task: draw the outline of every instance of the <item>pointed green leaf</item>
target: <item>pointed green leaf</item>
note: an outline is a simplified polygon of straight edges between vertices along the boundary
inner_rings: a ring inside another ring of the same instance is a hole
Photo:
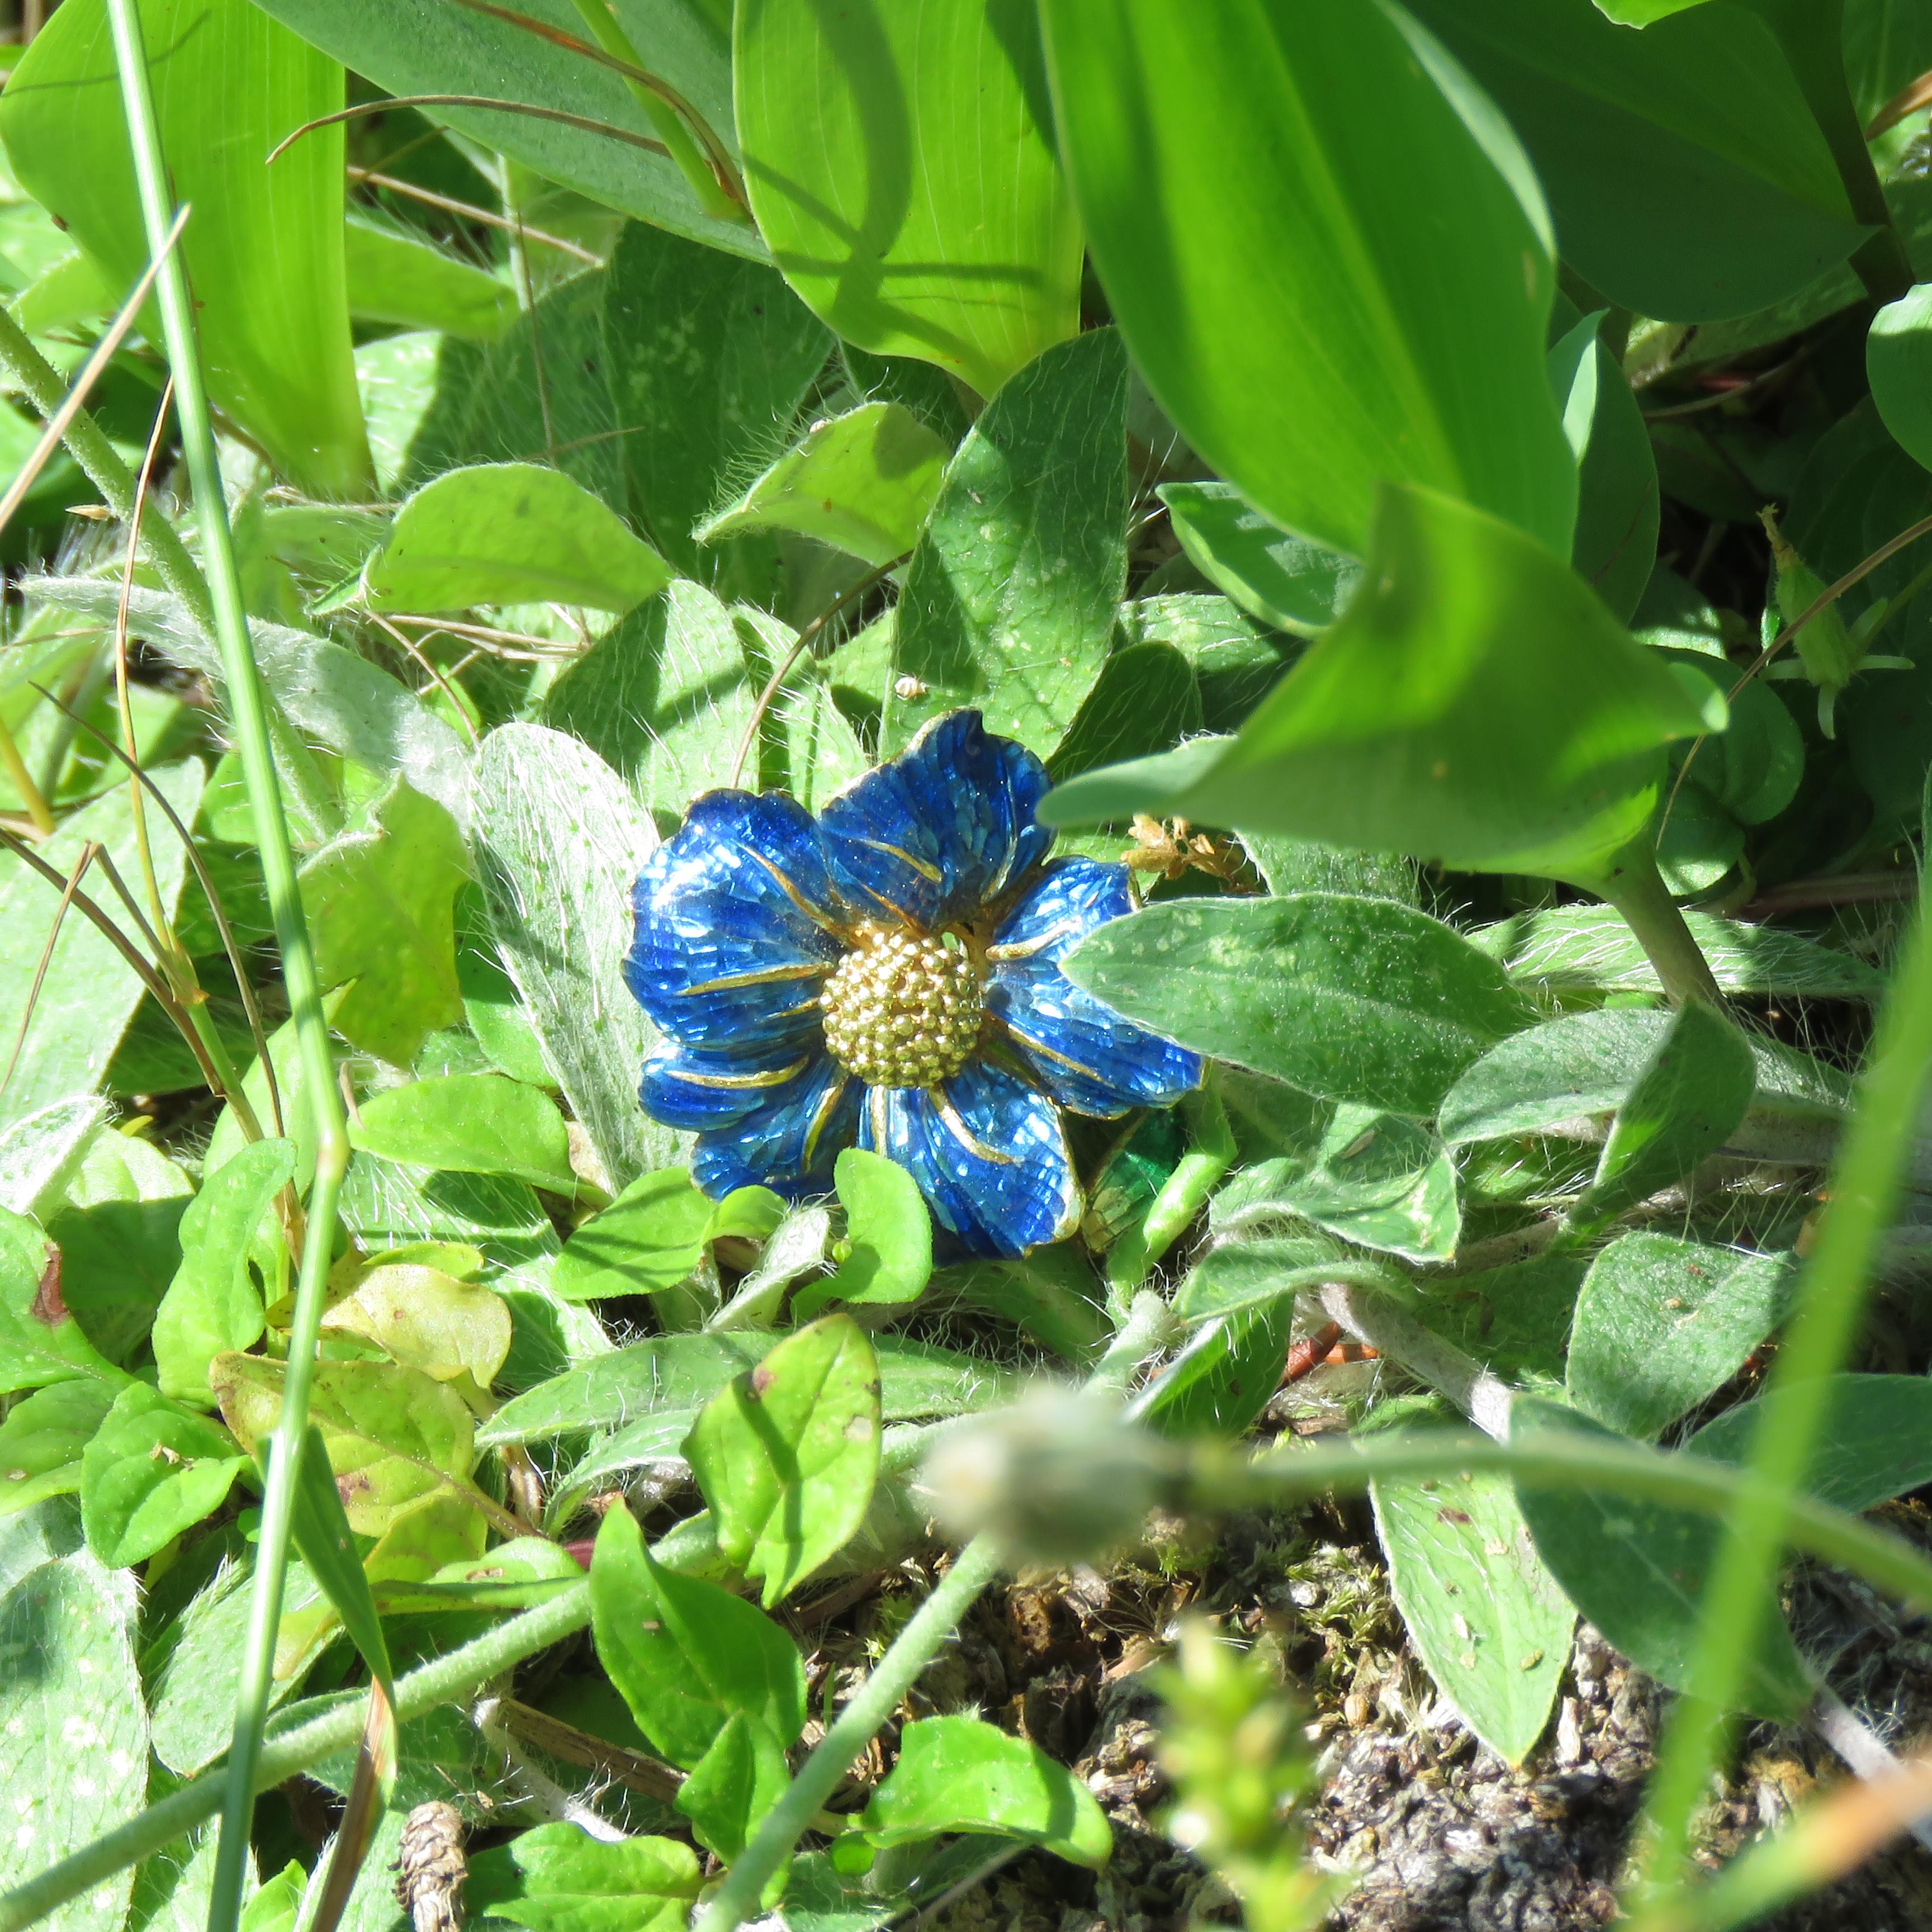
[[[739,1856],[766,1814],[791,1781],[784,1748],[769,1727],[740,1711],[734,1711],[673,1802],[674,1809],[689,1820],[698,1841],[728,1864]]]
[[[249,1462],[225,1430],[206,1418],[188,1413],[143,1384],[136,1382],[122,1390],[82,1456],[81,1492],[82,1519],[90,1549],[106,1566],[118,1568],[145,1561],[218,1508]]]
[[[89,1378],[57,1382],[12,1403],[0,1424],[0,1517],[28,1508],[46,1497],[74,1493],[82,1486],[82,1456],[117,1397],[115,1389],[107,1382]]]
[[[1157,490],[1186,556],[1205,577],[1246,611],[1280,628],[1302,635],[1314,635],[1334,621],[1360,580],[1362,566],[1352,556],[1292,535],[1248,504],[1232,484],[1209,481],[1162,484]]]
[[[716,1520],[719,1548],[752,1580],[761,1582],[764,1604],[771,1606],[841,1549],[863,1522],[878,1474],[880,1445],[881,1406],[878,1362],[863,1332],[848,1316],[832,1316],[796,1331],[711,1400],[692,1431],[685,1452]]]
[[[1932,1478],[1932,1378],[1859,1372],[1834,1376],[1826,1422],[1820,1430],[1804,1486],[1808,1492],[1843,1510],[1857,1512],[1920,1487]],[[1730,1408],[1697,1432],[1684,1447],[1688,1452],[1745,1467],[1754,1451],[1756,1432],[1764,1416],[1761,1400]]]
[[[798,1292],[792,1304],[794,1318],[802,1322],[831,1300],[890,1305],[913,1301],[923,1292],[932,1270],[932,1220],[916,1184],[906,1170],[883,1156],[854,1147],[841,1150],[835,1162],[835,1186],[846,1214],[848,1250],[833,1276]]]
[[[530,1828],[472,1862],[466,1904],[471,1912],[525,1926],[532,1932],[683,1932],[700,1891],[698,1862],[689,1847],[671,1839],[640,1836],[609,1841],[592,1838],[577,1825],[559,1822]]]
[[[352,1145],[388,1159],[448,1171],[508,1176],[568,1196],[576,1191],[565,1124],[554,1102],[540,1091],[493,1074],[436,1076],[386,1090],[364,1100],[350,1132]]]
[[[394,1675],[384,1631],[336,1485],[322,1431],[311,1423],[304,1436],[296,1479],[292,1531],[297,1549],[371,1672],[393,1701]]]

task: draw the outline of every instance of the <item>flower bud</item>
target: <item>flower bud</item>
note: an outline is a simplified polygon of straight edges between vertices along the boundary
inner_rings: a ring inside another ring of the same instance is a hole
[[[1172,1496],[1182,1462],[1173,1445],[1126,1421],[1111,1398],[1047,1387],[1033,1392],[1011,1408],[986,1414],[944,1435],[926,1461],[923,1480],[935,1514],[947,1528],[963,1538],[989,1529],[1013,1560],[1064,1565],[1094,1557],[1137,1534],[1149,1510]]]

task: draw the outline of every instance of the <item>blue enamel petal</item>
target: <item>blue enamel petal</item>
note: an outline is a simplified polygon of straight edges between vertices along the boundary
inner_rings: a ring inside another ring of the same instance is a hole
[[[626,961],[627,983],[650,1018],[670,1040],[687,1046],[749,1052],[808,1037],[818,1023],[818,994],[843,950],[826,928],[834,896],[817,828],[800,806],[785,796],[720,790],[695,800],[683,826],[647,861],[634,888],[634,938]]]
[[[778,1092],[806,1072],[823,1051],[818,1042],[782,1042],[774,1048],[750,1054],[723,1049],[698,1050],[665,1041],[644,1062],[639,1098],[645,1112],[662,1124],[680,1130],[700,1131],[734,1126],[778,1097]]]
[[[1067,978],[1058,963],[1088,932],[1133,910],[1125,867],[1072,857],[1052,866],[998,928],[992,950],[986,1003],[1040,1084],[1063,1105],[1084,1114],[1112,1117],[1138,1106],[1168,1104],[1200,1084],[1203,1070],[1200,1056],[1126,1020]]]
[[[797,1078],[772,1093],[762,1105],[734,1124],[700,1133],[694,1144],[690,1171],[696,1184],[706,1195],[718,1198],[739,1186],[760,1184],[792,1200],[831,1192],[835,1156],[855,1138],[862,1088],[828,1057],[820,1054]]]
[[[860,1144],[894,1160],[912,1172],[939,1224],[972,1253],[1013,1258],[1034,1246],[1065,1238],[1078,1223],[1081,1202],[1058,1111],[1038,1090],[1003,1069],[975,1061],[938,1089],[870,1089],[860,1125]]]
[[[929,930],[972,914],[982,903],[998,899],[1042,858],[1053,835],[1035,821],[1035,810],[1051,783],[1040,761],[1022,746],[986,733],[977,711],[949,712],[924,728],[904,752],[858,780],[829,802],[820,815],[828,855],[846,899],[859,915],[900,920]]]

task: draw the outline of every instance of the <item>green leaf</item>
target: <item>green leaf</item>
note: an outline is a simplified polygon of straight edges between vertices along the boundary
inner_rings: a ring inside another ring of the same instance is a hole
[[[400,1262],[376,1267],[361,1277],[352,1292],[334,1304],[322,1318],[324,1330],[362,1336],[383,1347],[392,1358],[443,1382],[455,1382],[465,1397],[480,1400],[486,1396],[510,1351],[513,1328],[509,1310],[500,1296],[476,1282],[459,1281],[433,1266]]]
[[[1624,1234],[1603,1250],[1592,1262],[1577,1302],[1565,1372],[1567,1393],[1572,1404],[1600,1423],[1639,1439],[1651,1439],[1727,1382],[1784,1315],[1790,1298],[1795,1268],[1790,1256],[1748,1253],[1641,1232]]]
[[[988,730],[1043,748],[1058,742],[1099,675],[1112,644],[1116,610],[1126,583],[1127,365],[1119,335],[1102,329],[1047,350],[995,393],[949,464],[938,498],[909,567],[896,620],[894,665],[901,680],[887,706],[886,739],[900,746],[927,719],[965,704],[980,709]]]
[[[736,1859],[770,1809],[790,1784],[790,1775],[783,1745],[769,1727],[740,1710],[733,1712],[674,1799],[674,1809],[690,1820],[698,1841],[728,1863]],[[782,1891],[782,1874],[776,1874],[774,1881]]]
[[[1804,1484],[1808,1492],[1841,1509],[1857,1513],[1919,1487],[1932,1478],[1932,1382],[1923,1377],[1861,1373],[1832,1376],[1829,1404]],[[1750,1458],[1765,1407],[1760,1400],[1730,1408],[1697,1432],[1685,1446],[1686,1452],[1744,1466]]]
[[[683,1932],[702,1882],[697,1858],[688,1846],[667,1838],[634,1837],[608,1841],[592,1838],[577,1825],[562,1822],[535,1826],[472,1862],[467,1901],[471,1912],[530,1928],[532,1932]]]
[[[82,1517],[89,1547],[106,1566],[119,1568],[145,1561],[218,1508],[248,1463],[226,1431],[209,1420],[184,1411],[142,1383],[124,1388],[82,1456],[81,1491]]]
[[[1622,915],[1606,905],[1579,904],[1525,912],[1472,934],[1474,942],[1502,962],[1512,979],[1561,992],[1590,991],[1662,993],[1654,968]],[[1756,926],[1689,910],[1682,916],[1722,991],[1874,1001],[1883,993],[1884,976],[1862,960],[1771,924]]]
[[[23,1035],[29,1000],[61,897],[61,890],[34,873],[13,854],[0,854],[0,1069],[20,1049],[0,1097],[0,1127],[99,1085],[142,996],[141,982],[112,944],[75,908],[63,919]],[[70,877],[89,840],[98,843],[123,880],[141,880],[139,850],[127,787],[120,785],[62,821],[59,831],[37,846],[38,856],[64,877]],[[185,822],[191,822],[202,792],[203,769],[191,758],[152,773],[154,783]],[[172,914],[180,896],[186,861],[179,840],[164,825],[152,837],[152,855],[163,905]],[[90,869],[81,886],[144,955],[147,944],[98,866]]]
[[[656,227],[632,224],[626,228],[611,257],[603,308],[604,350],[621,439],[617,446],[633,517],[681,572],[709,581],[727,561],[695,542],[692,531],[788,439],[795,417],[833,346],[830,334],[770,266],[697,245]]]
[[[411,1064],[429,1032],[456,1024],[464,1012],[455,959],[452,906],[469,869],[461,835],[447,810],[398,778],[347,829],[304,863],[299,879],[323,988],[357,982],[334,1011],[334,1029],[353,1044],[397,1066]]]
[[[1467,1474],[1424,1481],[1378,1481],[1371,1486],[1378,1532],[1389,1567],[1391,1588],[1410,1635],[1437,1685],[1478,1738],[1511,1765],[1520,1765],[1540,1737],[1568,1662],[1575,1610],[1539,1558],[1506,1477]]]
[[[1562,407],[1563,424],[1578,467],[1580,501],[1570,560],[1576,572],[1593,586],[1618,622],[1628,622],[1636,610],[1655,565],[1660,511],[1657,465],[1645,421],[1622,368],[1597,334],[1600,313],[1579,321],[1548,352],[1550,382]]]
[[[1250,614],[1279,628],[1301,635],[1315,635],[1336,620],[1360,580],[1362,566],[1353,556],[1288,533],[1247,503],[1234,485],[1216,481],[1162,484],[1156,490],[1185,554],[1202,574]]]
[[[562,472],[527,463],[505,463],[454,470],[426,484],[400,508],[388,540],[364,566],[364,588],[368,608],[377,611],[458,610],[476,604],[551,602],[622,613],[664,587],[671,576],[668,566],[608,507]]]
[[[1378,483],[1398,480],[1460,497],[1520,526],[1558,557],[1570,554],[1576,480],[1544,372],[1544,338],[1554,286],[1553,248],[1535,178],[1501,117],[1403,14],[1355,0],[1293,17],[1258,0],[1183,14],[1156,0],[1125,0],[1107,7],[1052,0],[1044,8],[1060,143],[1112,308],[1154,394],[1189,442],[1254,506],[1283,526],[1329,548],[1364,556]]]
[[[619,74],[501,19],[454,10],[432,0],[412,0],[376,17],[356,0],[273,0],[266,10],[389,94],[453,93],[548,106],[650,138],[654,129]],[[763,251],[749,224],[708,216],[672,160],[604,134],[522,115],[464,106],[436,109],[437,118],[482,147],[607,206],[720,248],[757,256]],[[730,152],[735,152],[728,32],[704,7],[669,0],[622,0],[614,11],[637,46],[647,50],[651,70],[688,100]],[[584,39],[585,22],[568,0],[521,0],[514,10]]]
[[[1095,1799],[1072,1773],[1029,1742],[970,1716],[946,1716],[908,1724],[902,1732],[898,1761],[874,1792],[861,1819],[862,1828],[880,1846],[916,1842],[953,1831],[982,1832],[1022,1840],[1091,1870],[1104,1867],[1113,1849],[1112,1830]]]
[[[1244,1435],[1280,1386],[1293,1330],[1294,1309],[1292,1292],[1264,1294],[1204,1324],[1150,1385],[1145,1413],[1148,1426],[1168,1437],[1212,1436],[1228,1440]]]
[[[698,1266],[711,1231],[715,1204],[694,1186],[686,1168],[672,1167],[641,1175],[604,1209],[584,1223],[566,1244],[553,1276],[553,1286],[566,1300],[580,1303],[607,1296],[664,1292],[677,1288]]]
[[[1050,1350],[1076,1363],[1090,1360],[1112,1332],[1099,1305],[1100,1285],[1089,1265],[1069,1244],[1037,1248],[1022,1259],[1009,1262],[975,1262],[944,1270],[934,1283],[934,1304],[944,1307],[944,1297],[956,1297],[969,1306],[986,1309],[1017,1327]]]
[[[371,1672],[393,1702],[394,1674],[383,1628],[334,1480],[322,1432],[311,1423],[304,1435],[296,1478],[292,1529],[297,1549]]]
[[[592,1627],[598,1658],[652,1746],[674,1763],[690,1769],[700,1761],[732,1714],[740,1712],[766,1726],[787,1747],[798,1738],[806,1715],[803,1664],[789,1636],[756,1607],[717,1585],[679,1575],[656,1562],[644,1546],[634,1520],[621,1506],[607,1512],[598,1532],[590,1572]]]
[[[638,1070],[650,1043],[646,1022],[623,982],[621,964],[630,941],[629,895],[638,869],[657,842],[650,821],[596,754],[559,732],[512,724],[490,734],[475,761],[472,842],[497,949],[560,1086],[616,1188],[676,1160],[674,1136],[644,1117],[636,1101]]]
[[[57,1382],[14,1402],[0,1422],[0,1517],[28,1508],[44,1498],[75,1492],[82,1486],[82,1455],[117,1397],[113,1388],[104,1382],[87,1379]]]
[[[350,311],[358,321],[378,322],[404,329],[433,329],[477,340],[492,340],[513,324],[518,312],[515,290],[506,278],[490,273],[430,244],[417,232],[399,226],[387,226],[362,214],[351,214],[345,229],[346,288]]]
[[[298,1860],[291,1858],[280,1872],[261,1883],[242,1909],[238,1922],[238,1932],[294,1932],[308,1876],[307,1868]]]
[[[1108,763],[1166,751],[1197,733],[1202,723],[1202,702],[1196,674],[1182,651],[1167,642],[1149,642],[1126,646],[1111,653],[1048,763],[1049,773],[1058,781]]]
[[[840,1151],[835,1162],[835,1186],[846,1214],[847,1250],[832,1277],[800,1293],[792,1304],[794,1318],[802,1322],[830,1300],[888,1306],[912,1302],[923,1292],[933,1270],[932,1219],[917,1185],[907,1171],[884,1156],[854,1147]]]
[[[60,1257],[31,1220],[0,1208],[0,1394],[35,1388],[78,1378],[97,1378],[117,1387],[127,1379],[123,1372],[106,1360],[87,1339],[62,1299]]]
[[[1873,400],[1892,437],[1923,466],[1932,467],[1932,283],[1924,283],[1880,310],[1871,323],[1867,341],[1866,361]]]
[[[1573,1254],[1556,1253],[1454,1278],[1412,1305],[1410,1312],[1425,1325],[1508,1380],[1547,1384],[1561,1382],[1576,1300],[1586,1270],[1584,1261]]]
[[[1125,1015],[1197,1051],[1255,1068],[1319,1096],[1420,1116],[1430,1114],[1451,1083],[1493,1043],[1527,1024],[1532,1012],[1495,965],[1448,926],[1394,902],[1314,892],[1268,900],[1178,900],[1160,903],[1102,926],[1081,942],[1064,962],[1070,978]]]
[[[1600,1232],[1625,1210],[1690,1173],[1707,1156],[1716,1151],[1744,1118],[1756,1088],[1756,1066],[1750,1048],[1735,1024],[1702,1000],[1693,999],[1672,1018],[1667,1029],[1637,1073],[1612,1121],[1594,1178],[1570,1214],[1570,1232],[1579,1238]]]
[[[1414,1120],[1370,1108],[1343,1106],[1333,1109],[1325,1130],[1303,1156],[1270,1159],[1239,1175],[1215,1197],[1213,1209],[1216,1228],[1272,1217],[1305,1219],[1354,1245],[1391,1252],[1420,1263],[1444,1261],[1454,1255],[1462,1225],[1454,1162],[1438,1138]]]
[[[735,16],[734,43],[736,115],[753,212],[780,268],[806,303],[844,339],[875,354],[912,356],[938,364],[986,395],[1078,326],[1082,244],[1078,224],[1055,159],[1035,21],[1022,0],[937,0],[919,8],[831,14],[808,0],[750,0]]]
[[[1722,699],[1704,680],[1696,696],[1628,636],[1574,572],[1521,533],[1470,507],[1420,489],[1389,488],[1382,496],[1367,578],[1340,620],[1308,650],[1228,747],[1196,747],[1073,782],[1048,796],[1041,816],[1056,825],[1092,822],[1143,811],[1357,847],[1433,856],[1456,868],[1564,874],[1600,866],[1648,824],[1659,794],[1667,742],[1723,726]]]
[[[1323,1273],[1342,1257],[1338,1245],[1324,1235],[1306,1234],[1277,1239],[1231,1240],[1212,1247],[1195,1263],[1174,1297],[1176,1318],[1184,1322],[1197,1322],[1264,1306],[1328,1278]]]
[[[278,1138],[251,1143],[212,1174],[184,1212],[180,1226],[182,1263],[155,1314],[152,1339],[162,1394],[202,1407],[212,1406],[208,1365],[223,1351],[245,1349],[261,1336],[266,1325],[263,1298],[250,1268],[251,1249],[275,1197],[292,1178],[296,1162],[293,1143]]]
[[[568,1196],[576,1191],[564,1123],[554,1102],[538,1090],[490,1074],[441,1076],[412,1082],[368,1096],[350,1131],[352,1144],[378,1156],[442,1170],[508,1176]]]
[[[470,1410],[455,1393],[418,1371],[389,1363],[323,1361],[316,1366],[310,1414],[322,1432],[350,1527],[359,1534],[380,1537],[413,1502],[439,1490],[463,1487],[471,1465],[472,1422]],[[280,1412],[285,1364],[256,1357],[230,1353],[216,1358],[209,1376],[224,1420],[244,1448],[252,1452],[273,1428]]]
[[[802,442],[772,464],[732,503],[700,524],[692,536],[706,544],[748,532],[784,528],[836,546],[878,567],[890,564],[912,549],[938,493],[950,446],[910,411],[891,401],[876,401],[813,426]]]
[[[616,627],[558,680],[544,704],[544,722],[586,742],[628,783],[638,800],[668,820],[681,816],[694,795],[732,782],[734,766],[751,726],[756,690],[748,670],[746,649],[730,611],[703,586],[682,578],[671,584],[666,597]]]
[[[813,1323],[784,1340],[754,1368],[722,1390],[705,1407],[686,1444],[686,1454],[716,1520],[719,1549],[752,1580],[761,1582],[764,1605],[773,1606],[844,1546],[863,1522],[878,1472],[882,1417],[879,1366],[865,1334],[848,1317],[836,1315]]]
[[[1716,1519],[1630,1498],[1522,1486],[1516,1498],[1542,1559],[1584,1616],[1639,1667],[1674,1689],[1685,1689],[1699,1638],[1702,1599],[1724,1528]],[[1811,1700],[1814,1685],[1781,1618],[1761,1634],[1758,1653],[1743,1690],[1744,1708],[1756,1714],[1788,1722]],[[1519,1396],[1512,1415],[1514,1439],[1532,1442],[1537,1428],[1564,1429],[1620,1440],[1576,1412],[1538,1398]]]
[[[33,1568],[0,1598],[0,1654],[14,1661],[0,1676],[0,1736],[7,1738],[10,1763],[8,1828],[0,1837],[0,1886],[10,1890],[139,1814],[146,1802],[148,1730],[141,1686],[129,1638],[136,1606],[130,1578],[109,1575],[92,1557],[82,1552]],[[117,1932],[127,1910],[134,1876],[130,1865],[90,1886],[55,1920],[63,1932]]]
[[[1791,296],[1846,257],[1863,238],[1825,142],[1788,62],[1762,20],[1746,7],[1702,6],[1640,34],[1612,24],[1588,0],[1418,0],[1410,10],[1441,38],[1506,116],[1528,151],[1551,204],[1564,260],[1611,301],[1666,321],[1696,322],[1742,315]]]
[[[278,470],[302,488],[322,497],[355,501],[367,494],[372,477],[352,357],[344,268],[343,132],[333,126],[308,135],[271,167],[266,158],[280,140],[305,123],[340,110],[344,97],[344,70],[243,0],[149,0],[140,8],[159,128],[175,196],[196,212],[178,245],[195,292],[197,334],[210,400],[266,451]],[[10,81],[0,126],[17,178],[85,247],[118,293],[129,291],[148,260],[104,0],[82,0],[23,55]]]

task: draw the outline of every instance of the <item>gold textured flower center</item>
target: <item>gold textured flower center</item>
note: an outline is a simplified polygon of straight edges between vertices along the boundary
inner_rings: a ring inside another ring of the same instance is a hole
[[[979,1042],[984,1010],[980,974],[962,946],[944,940],[880,927],[865,927],[829,980],[821,996],[826,1044],[835,1060],[868,1084],[890,1088],[926,1088],[949,1079],[968,1060]]]

